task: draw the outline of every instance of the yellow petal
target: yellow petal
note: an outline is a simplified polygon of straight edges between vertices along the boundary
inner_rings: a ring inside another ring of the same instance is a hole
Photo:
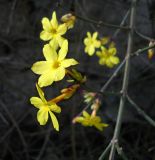
[[[42,100],[40,98],[36,97],[31,97],[30,100],[31,104],[35,106],[35,107],[40,109],[44,104]]]
[[[115,55],[117,52],[116,48],[109,48],[108,51],[110,55]]]
[[[84,120],[84,118],[82,117],[76,117],[75,120],[75,122],[82,123]]]
[[[32,71],[37,74],[43,74],[49,70],[50,70],[50,63],[46,61],[39,61],[35,63],[34,63],[32,67],[31,68]]]
[[[52,18],[51,23],[53,28],[57,29],[58,25],[58,22],[56,16],[56,12],[54,11],[52,15]]]
[[[51,47],[53,47],[56,51],[58,48],[59,44],[57,39],[55,38],[53,38],[49,43]]]
[[[91,34],[92,33],[88,32],[87,33],[88,38],[91,38]]]
[[[102,52],[103,53],[107,53],[108,52],[107,48],[102,46],[101,48]]]
[[[92,37],[94,40],[97,38],[98,34],[98,32],[95,32]]]
[[[47,102],[44,96],[44,92],[43,91],[36,82],[36,87],[39,95],[42,101],[46,104]]]
[[[65,68],[69,67],[69,66],[78,64],[78,62],[74,59],[70,58],[72,59],[66,59],[61,62],[61,66],[63,66]]]
[[[89,56],[92,56],[94,54],[95,50],[94,46],[92,44],[89,48],[88,46],[88,52]]]
[[[45,125],[47,123],[48,119],[48,111],[46,109],[45,110],[43,106],[38,112],[37,115],[37,119],[40,124],[41,125]]]
[[[67,30],[67,26],[64,24],[61,25],[60,24],[57,31],[59,35],[61,35],[65,34]]]
[[[84,39],[84,44],[87,45],[91,44],[90,43],[90,40],[87,38]]]
[[[58,57],[58,61],[60,61],[64,59],[65,58],[68,51],[68,42],[69,41],[65,40],[64,41],[60,50],[59,49]]]
[[[59,113],[61,112],[61,108],[55,103],[51,103],[49,106],[50,110],[54,112]]]
[[[102,52],[101,51],[97,51],[96,54],[98,57],[102,57]]]
[[[86,118],[90,118],[90,115],[87,113],[89,112],[83,111],[83,116]]]
[[[66,38],[60,37],[62,36],[57,36],[56,40],[57,38],[57,43],[58,43],[61,48],[63,43],[65,39]]]
[[[101,46],[101,42],[97,40],[94,42],[94,46],[97,48],[99,48]]]
[[[49,112],[50,116],[52,120],[53,126],[58,132],[59,130],[59,124],[57,119],[55,115],[50,111]]]
[[[119,58],[114,56],[112,56],[111,55],[110,60],[113,64],[118,64],[119,62]]]
[[[39,77],[38,82],[39,86],[42,87],[48,86],[52,84],[54,80],[54,76],[51,72],[47,72],[43,74]]]
[[[99,59],[99,64],[102,65],[106,64],[106,60],[104,58],[100,58],[102,59]]]
[[[110,68],[112,68],[114,65],[109,58],[107,59],[106,60],[106,65]]]
[[[58,81],[62,80],[65,76],[65,69],[62,67],[60,67],[55,70],[54,81]]]
[[[52,34],[51,33],[44,30],[44,32],[43,30],[40,34],[40,38],[45,41],[47,41],[51,39],[52,38]]]
[[[53,47],[52,48],[50,44],[45,44],[47,45],[44,45],[43,49],[43,53],[46,60],[49,61],[56,61],[57,59],[57,55],[56,51]]]
[[[44,30],[48,32],[52,31],[51,30],[51,26],[52,27],[50,22],[48,18],[47,19],[46,17],[42,19],[42,25]]]

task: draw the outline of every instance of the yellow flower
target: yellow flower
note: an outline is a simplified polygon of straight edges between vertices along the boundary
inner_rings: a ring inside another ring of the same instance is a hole
[[[56,12],[54,11],[52,15],[52,19],[50,21],[48,18],[44,17],[42,20],[43,31],[40,34],[40,38],[45,41],[51,40],[50,41],[51,46],[55,47],[56,48],[59,46],[57,45],[61,46],[64,40],[65,39],[61,36],[64,35],[66,33],[67,29],[66,24],[60,24],[59,26],[56,16]]]
[[[48,103],[44,96],[44,93],[40,87],[36,84],[36,86],[38,93],[40,97],[41,98],[37,97],[31,97],[30,100],[31,104],[35,106],[35,107],[39,109],[38,113],[37,114],[37,119],[40,124],[40,125],[44,125],[46,124],[48,120],[48,119],[49,114],[51,118],[53,123],[54,128],[58,131],[59,131],[59,126],[58,121],[56,117],[53,113],[53,112],[60,113],[61,111],[61,109],[56,103],[52,102]]]
[[[94,116],[89,114],[85,111],[83,111],[83,118],[82,116],[80,117],[75,118],[75,120],[74,121],[82,124],[83,126],[87,126],[92,127],[93,126],[97,128],[98,130],[102,131],[104,127],[106,127],[109,125],[101,122],[101,118],[98,116]]]
[[[61,50],[60,48],[58,55],[55,49],[48,44],[44,46],[43,51],[44,56],[46,60],[47,61],[40,61],[33,64],[32,68],[31,68],[34,73],[41,75],[39,78],[38,83],[40,87],[48,86],[52,84],[55,81],[59,81],[63,79],[65,75],[65,68],[69,67],[69,66],[78,64],[79,63],[75,60],[71,58],[69,59],[65,59],[66,55],[68,51],[68,42],[69,41],[65,40],[62,45]]]
[[[70,13],[69,14],[65,14],[65,15],[61,17],[61,21],[65,23],[68,29],[69,29],[73,28],[75,23],[76,17],[74,16]]]
[[[105,47],[101,47],[101,51],[97,51],[96,54],[100,59],[99,60],[99,64],[101,65],[105,65],[110,68],[111,68],[115,65],[116,65],[120,62],[118,57],[115,56],[117,51],[116,48],[112,48],[106,49]]]
[[[85,52],[89,54],[91,56],[94,54],[95,50],[95,48],[99,48],[101,44],[102,43],[98,40],[97,39],[98,33],[97,32],[93,33],[92,37],[90,32],[87,32],[87,36],[84,40],[85,48]]]

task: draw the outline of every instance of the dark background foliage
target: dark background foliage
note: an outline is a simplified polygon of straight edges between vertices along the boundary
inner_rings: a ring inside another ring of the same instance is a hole
[[[0,0],[0,96],[0,160],[12,160],[10,159],[19,160],[50,160],[96,160],[102,152],[111,139],[113,134],[119,102],[119,96],[104,96],[102,106],[99,114],[103,117],[103,121],[107,122],[109,126],[103,133],[93,128],[85,128],[79,125],[72,125],[72,118],[80,112],[85,105],[80,92],[75,95],[72,99],[61,104],[62,108],[62,112],[58,117],[60,125],[60,133],[54,131],[50,121],[46,126],[39,126],[36,117],[37,110],[29,102],[29,97],[37,95],[35,84],[37,77],[30,69],[31,65],[38,60],[43,60],[42,49],[44,43],[39,38],[39,34],[42,29],[41,22],[42,17],[47,17],[51,18],[52,13],[55,9],[59,18],[64,14],[70,12],[72,1],[70,0],[59,1],[55,0]],[[86,75],[88,80],[87,85],[93,90],[98,90],[102,87],[116,68],[110,69],[98,65],[96,56],[89,58],[84,52],[83,39],[88,31],[93,32],[97,30],[101,36],[113,36],[116,30],[115,28],[106,27],[99,27],[77,19],[75,28],[67,32],[66,38],[69,39],[69,57],[75,57],[81,64],[77,67],[82,73]],[[129,159],[138,160],[151,160],[155,159],[155,129],[139,115],[129,103],[126,103],[122,128],[120,138],[120,144]],[[131,63],[129,87],[128,93],[138,105],[149,115],[155,119],[155,113],[154,109],[155,105],[155,58],[148,60],[145,52],[144,54],[132,59]],[[93,19],[119,25],[130,6],[131,0],[119,0],[115,1],[111,0],[75,0],[75,11],[77,15],[84,17],[89,17]],[[155,38],[155,0],[139,0],[137,4],[137,11],[135,28],[141,33],[150,37]],[[127,31],[120,31],[114,40],[118,49],[118,55],[122,61],[126,53],[127,42]],[[53,87],[46,88],[46,94],[49,99],[58,94],[61,89],[68,84],[65,81],[53,84]],[[119,92],[122,85],[123,70],[122,69],[107,90],[110,92]],[[133,51],[148,45],[148,41],[134,34],[134,44]],[[124,24],[128,25],[129,19]]]

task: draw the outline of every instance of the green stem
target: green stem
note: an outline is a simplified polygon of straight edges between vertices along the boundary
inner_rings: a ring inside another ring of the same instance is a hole
[[[142,117],[143,115],[143,118],[147,121],[154,127],[155,127],[155,121],[142,110],[128,95],[126,95],[127,98],[130,103],[138,112]]]
[[[103,160],[105,157],[107,153],[110,149],[111,145],[112,145],[111,142],[109,144],[101,155],[98,160]]]
[[[136,0],[132,0],[131,9],[130,22],[130,26],[131,30],[129,31],[128,40],[128,44],[126,58],[127,58],[126,61],[125,69],[124,74],[122,90],[122,96],[121,96],[119,108],[118,113],[115,129],[114,134],[112,141],[111,152],[110,150],[109,160],[114,160],[115,156],[116,146],[115,146],[118,141],[119,136],[121,127],[122,121],[123,112],[125,104],[127,90],[128,88],[129,75],[130,63],[130,54],[132,51],[133,38],[134,28],[135,11],[136,5]]]
[[[125,30],[129,30],[130,28],[126,26],[122,26],[108,23],[101,21],[96,21],[89,18],[78,16],[80,15],[75,15],[76,17],[77,18],[86,22],[90,23],[95,24],[99,27],[100,26],[104,26],[114,28],[124,29]]]

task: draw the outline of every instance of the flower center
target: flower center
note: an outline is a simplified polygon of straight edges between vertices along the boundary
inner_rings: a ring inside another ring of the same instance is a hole
[[[46,106],[45,104],[44,109],[44,110],[49,111],[50,111],[50,109],[47,104]]]
[[[52,29],[51,32],[52,34],[56,34],[57,32],[57,30],[56,29]]]
[[[52,67],[55,69],[57,69],[60,65],[61,64],[57,61],[55,62],[54,62]]]

